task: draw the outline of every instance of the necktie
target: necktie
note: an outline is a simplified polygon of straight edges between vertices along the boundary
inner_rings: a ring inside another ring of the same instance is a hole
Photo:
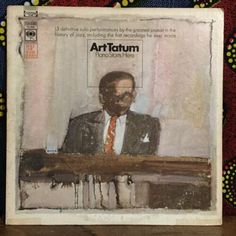
[[[115,132],[116,126],[117,116],[112,116],[110,120],[110,121],[107,134],[106,141],[104,147],[104,152],[107,154],[113,154],[114,152],[113,148],[115,136]]]

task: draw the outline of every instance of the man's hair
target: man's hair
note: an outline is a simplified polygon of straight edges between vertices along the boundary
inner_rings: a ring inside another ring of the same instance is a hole
[[[112,82],[118,81],[126,79],[130,79],[131,80],[133,85],[133,89],[135,89],[135,80],[132,74],[128,73],[129,72],[119,71],[112,71],[103,76],[100,81],[99,86],[99,92],[100,94],[104,94],[109,86]]]

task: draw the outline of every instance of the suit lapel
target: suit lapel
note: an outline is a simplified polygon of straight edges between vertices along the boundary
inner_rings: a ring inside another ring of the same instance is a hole
[[[96,152],[98,153],[102,153],[103,151],[103,138],[104,122],[104,114],[102,110],[100,111],[99,111],[97,115],[94,119],[95,129],[94,128],[95,133],[94,133],[97,144],[97,148]]]
[[[132,149],[134,148],[134,145],[136,141],[137,135],[137,128],[135,122],[135,116],[133,112],[132,111],[128,111],[127,116],[126,123],[126,127],[125,131],[123,144],[121,153],[126,154],[132,153]]]

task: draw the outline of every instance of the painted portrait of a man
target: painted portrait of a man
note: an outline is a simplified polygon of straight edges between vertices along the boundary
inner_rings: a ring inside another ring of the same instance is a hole
[[[126,154],[137,155],[154,155],[157,151],[159,142],[160,132],[161,129],[159,119],[146,114],[141,114],[130,110],[130,106],[135,100],[136,95],[135,84],[135,78],[129,73],[122,71],[113,71],[104,75],[101,79],[99,85],[99,100],[102,106],[100,110],[80,115],[70,120],[67,134],[62,147],[62,152],[90,154],[100,153],[112,155]]]
[[[222,10],[206,11],[186,11],[171,9],[149,9],[120,11],[119,9],[61,8],[26,8],[13,6],[9,8],[7,19],[8,27],[8,74],[7,161],[6,219],[9,224],[58,224],[71,225],[104,224],[181,225],[220,224],[222,209],[221,163],[222,151],[222,75],[223,15]],[[31,29],[37,34],[37,43],[27,39],[26,34]],[[25,17],[23,12],[34,13],[37,11],[38,17]],[[200,43],[192,43],[195,38]]]

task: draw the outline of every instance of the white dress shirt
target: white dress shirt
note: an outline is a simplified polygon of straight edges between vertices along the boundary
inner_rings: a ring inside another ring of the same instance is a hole
[[[125,131],[126,125],[126,120],[127,116],[126,114],[117,118],[116,125],[115,134],[115,138],[113,148],[115,152],[115,154],[119,155],[121,153],[123,144]],[[109,127],[111,116],[105,111],[104,110],[105,116],[105,125],[103,135],[103,143],[105,144],[107,136],[108,129]]]

